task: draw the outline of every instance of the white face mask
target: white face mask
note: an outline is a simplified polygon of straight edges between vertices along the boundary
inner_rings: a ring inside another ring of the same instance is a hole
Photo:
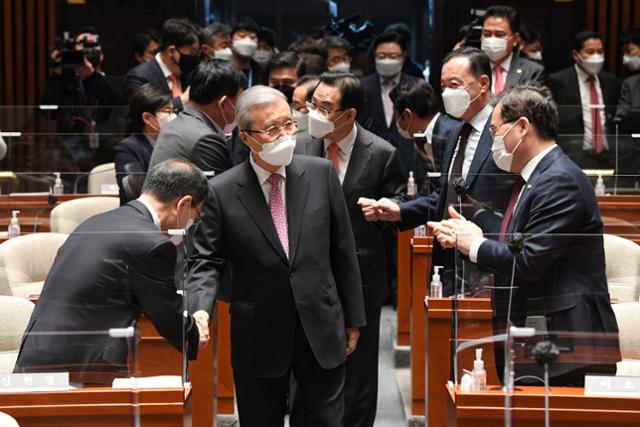
[[[223,131],[225,135],[227,135],[231,134],[236,127],[236,125],[235,121],[229,122],[227,121],[226,116],[224,112],[224,110],[220,105],[219,107],[220,111],[225,124],[224,123]],[[227,97],[227,102],[229,102],[234,109],[235,111],[235,107]]]
[[[399,121],[396,121],[397,129],[400,136],[405,139],[413,139],[413,136],[405,129],[401,127]]]
[[[460,118],[467,110],[472,102],[480,96],[481,92],[473,99],[471,99],[469,94],[465,88],[458,88],[454,89],[446,87],[442,94],[443,104],[447,113],[453,117]],[[474,81],[469,87],[475,83]]]
[[[587,73],[593,76],[597,75],[602,69],[604,62],[604,56],[598,54],[594,54],[585,59],[580,59],[583,67]]]
[[[513,159],[513,155],[523,141],[523,137],[519,140],[511,153],[508,153],[504,144],[504,138],[517,123],[516,121],[503,135],[498,136],[497,134],[493,139],[492,149],[492,157],[497,167],[506,172],[511,172],[512,163]]]
[[[254,60],[262,65],[266,65],[273,55],[272,51],[261,50],[257,50],[253,53],[252,57]]]
[[[257,49],[257,42],[249,38],[243,38],[241,39],[233,40],[233,50],[240,56],[245,57],[251,57]]]
[[[178,116],[173,112],[167,116],[163,117],[158,117],[156,116],[160,130],[162,130],[166,125],[168,123],[175,119]]]
[[[262,144],[262,151],[258,152],[254,151],[262,160],[271,165],[276,166],[286,166],[291,163],[295,147],[296,141],[295,135],[284,135],[272,143]],[[255,140],[253,137],[249,136],[251,138]]]
[[[623,64],[629,71],[634,72],[640,70],[640,56],[630,55],[624,55],[622,61]]]
[[[169,239],[175,246],[179,246],[183,241],[188,229],[194,224],[194,220],[191,218],[189,218],[184,228],[182,229],[177,227],[176,229],[172,230],[168,230],[169,234]]]
[[[396,75],[400,73],[402,69],[403,65],[402,61],[398,59],[385,58],[385,59],[376,60],[375,63],[376,68],[376,72],[380,75],[384,77],[391,77]]]
[[[495,37],[488,37],[482,39],[481,44],[481,49],[488,54],[491,61],[494,62],[501,58],[505,56],[507,52],[507,48],[508,40],[506,39]]]
[[[214,51],[214,58],[218,59],[227,60],[227,61],[231,60],[232,54],[232,49],[228,47],[223,49],[218,49]]]
[[[542,52],[540,51],[536,51],[534,52],[530,52],[526,54],[531,60],[538,61],[542,61],[543,57],[542,56]]]
[[[329,67],[328,68],[329,71],[338,72],[349,72],[350,70],[350,63],[348,62],[343,62],[336,64]]]
[[[293,120],[297,123],[297,130],[300,131],[304,131],[308,129],[309,125],[309,114],[307,113],[303,113],[295,109],[292,109],[292,116]]]
[[[308,117],[309,124],[308,125],[308,131],[311,136],[315,138],[322,138],[331,133],[336,129],[334,122],[322,115],[319,111],[315,110],[310,110]],[[338,120],[345,112],[335,119]]]

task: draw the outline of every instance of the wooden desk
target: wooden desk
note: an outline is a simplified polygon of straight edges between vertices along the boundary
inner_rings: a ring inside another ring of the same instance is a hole
[[[452,354],[451,349],[453,308],[452,299],[449,297],[436,299],[428,298],[423,299],[426,316],[424,336],[426,350],[425,367],[427,373],[426,382],[425,405],[427,409],[426,418],[429,427],[445,426],[447,397],[444,387],[451,378],[452,366]],[[458,336],[461,341],[486,337],[494,334],[492,322],[493,314],[490,299],[486,298],[467,298],[458,300]],[[495,362],[493,345],[482,345],[488,383],[498,384],[498,380],[495,370]],[[475,351],[466,351],[459,354],[458,365],[458,379],[462,374],[462,369],[472,369]]]
[[[410,345],[410,333],[411,281],[411,241],[414,233],[412,229],[404,232],[398,232],[397,239],[397,342],[397,346],[406,346]]]
[[[424,333],[425,321],[423,302],[427,292],[428,274],[431,268],[431,258],[433,243],[431,237],[411,237],[411,327],[410,334],[411,356],[411,387],[412,393],[411,414],[415,416],[421,416],[425,414],[425,352]]]
[[[191,392],[182,388],[142,389],[137,390],[102,388],[87,388],[58,392],[28,393],[0,393],[0,410],[16,418],[21,427],[59,427],[107,427],[132,425],[133,415],[138,407],[141,417],[141,425],[145,427],[156,426],[172,426],[179,427],[191,425]]]
[[[627,238],[640,244],[640,196],[598,196],[598,204],[603,222],[604,226],[604,232],[608,234],[612,234]]]
[[[627,427],[640,425],[640,398],[584,396],[584,388],[553,387],[550,396],[550,419],[552,427],[576,427],[580,426],[599,427]],[[504,393],[500,391],[489,391],[480,393],[462,392],[457,388],[446,387],[447,401],[447,426],[467,427],[504,426]],[[544,425],[544,387],[523,387],[514,392],[511,402],[513,425],[520,427],[539,427]]]

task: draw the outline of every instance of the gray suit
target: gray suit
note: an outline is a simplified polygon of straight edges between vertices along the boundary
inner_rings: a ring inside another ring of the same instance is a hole
[[[209,116],[195,106],[189,104],[175,119],[167,124],[158,137],[151,156],[149,169],[166,160],[176,158],[190,161],[206,172],[213,171],[216,175],[223,172],[231,167],[231,144],[225,137],[223,132]]]
[[[505,89],[511,88],[518,85],[533,81],[536,81],[542,85],[546,85],[547,76],[544,67],[531,60],[522,57],[515,52],[514,52],[505,84]]]

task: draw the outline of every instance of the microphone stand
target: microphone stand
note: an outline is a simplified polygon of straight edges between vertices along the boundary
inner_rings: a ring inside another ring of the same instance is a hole
[[[452,334],[453,338],[452,342],[453,366],[454,385],[458,385],[458,358],[457,354],[459,325],[458,324],[458,298],[464,298],[464,265],[461,269],[461,281],[460,292],[457,292],[456,285],[458,277],[458,253],[456,249],[454,257],[454,287],[452,301],[453,314],[452,325]],[[463,177],[457,177],[452,184],[457,196],[458,205],[460,214],[462,214],[462,200],[468,191],[468,187]]]
[[[557,346],[550,340],[546,340],[537,343],[533,350],[533,355],[536,360],[544,369],[545,404],[545,427],[550,427],[550,416],[549,395],[550,391],[549,382],[549,367],[559,356],[560,352]]]

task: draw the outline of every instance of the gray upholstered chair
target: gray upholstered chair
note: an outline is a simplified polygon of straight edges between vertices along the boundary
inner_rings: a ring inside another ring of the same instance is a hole
[[[12,417],[4,412],[0,412],[0,427],[19,427],[19,423]]]
[[[35,305],[25,298],[10,296],[0,296],[0,373],[10,373],[13,371],[20,347],[23,333],[26,329]]]
[[[115,197],[85,197],[61,203],[52,209],[50,217],[50,227],[52,232],[69,234],[74,231],[78,225],[87,219],[97,214],[109,211],[120,206],[119,198]]]
[[[117,187],[116,173],[115,168],[115,163],[107,163],[96,166],[89,172],[87,184],[89,194],[104,194],[103,185],[108,185]]]
[[[609,291],[612,300],[619,303],[637,301],[640,294],[640,245],[630,240],[614,235],[604,234],[604,244],[606,268],[606,273]]]

